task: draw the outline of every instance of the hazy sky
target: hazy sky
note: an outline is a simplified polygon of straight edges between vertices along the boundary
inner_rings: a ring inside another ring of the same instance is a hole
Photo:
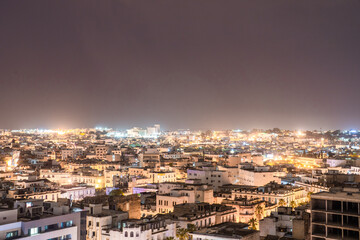
[[[123,128],[134,126],[145,126],[159,123],[166,129],[189,128],[193,129],[268,128],[276,127],[285,128],[317,129],[360,128],[360,0],[281,0],[216,0],[161,1],[153,0],[97,0],[0,0],[0,128],[41,127],[45,128],[109,126]]]

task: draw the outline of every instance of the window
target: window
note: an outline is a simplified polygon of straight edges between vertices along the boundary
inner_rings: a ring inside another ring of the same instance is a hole
[[[10,232],[7,232],[5,237],[6,239],[11,238],[13,238],[18,236],[18,231],[14,231]]]
[[[96,222],[96,227],[99,227],[99,222]]]
[[[128,233],[129,232],[125,231],[125,237],[128,237]]]
[[[40,231],[41,233],[41,227],[37,228],[37,227],[33,228],[32,228],[28,230],[28,234],[31,236],[39,233]]]
[[[134,237],[134,233],[132,232],[130,232],[130,237]]]

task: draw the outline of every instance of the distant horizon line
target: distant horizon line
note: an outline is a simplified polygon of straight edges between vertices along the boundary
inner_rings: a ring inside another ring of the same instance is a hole
[[[341,128],[325,129],[321,128],[317,129],[293,128],[287,128],[274,127],[270,128],[239,128],[215,129],[210,128],[196,129],[188,128],[166,129],[162,129],[162,131],[240,131],[249,131],[258,130],[265,131],[277,129],[284,131],[318,131],[323,132],[340,130],[341,131],[354,131],[358,132],[359,128]],[[51,131],[58,130],[56,131],[62,130],[64,131],[80,129],[87,129],[85,130],[93,129],[103,131],[103,130],[124,131],[135,128],[145,129],[149,127],[153,127],[161,124],[154,124],[155,125],[143,127],[141,126],[134,126],[129,128],[107,127],[101,127],[97,126],[93,127],[84,127],[62,128],[39,128],[41,127],[33,128],[0,128],[0,130],[5,131],[20,131],[24,130],[35,131]]]

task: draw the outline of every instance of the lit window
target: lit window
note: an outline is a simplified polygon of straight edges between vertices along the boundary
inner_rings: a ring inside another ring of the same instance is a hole
[[[29,235],[31,236],[39,233],[41,229],[39,226],[39,228],[35,227],[37,228],[32,228],[28,230]]]
[[[10,232],[6,233],[6,234],[5,238],[8,239],[9,238],[13,238],[18,236],[18,231],[14,231]]]

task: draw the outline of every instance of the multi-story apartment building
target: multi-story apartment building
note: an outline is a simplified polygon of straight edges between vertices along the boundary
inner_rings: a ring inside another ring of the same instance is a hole
[[[197,240],[205,240],[203,239],[212,240],[258,240],[260,239],[259,235],[259,231],[253,230],[248,229],[248,224],[240,223],[226,222],[219,224],[201,229],[197,231],[190,233],[192,239]]]
[[[65,150],[61,150],[61,159],[64,160],[71,159],[75,159],[80,156],[83,155],[83,150],[81,149],[63,149]]]
[[[214,189],[215,190],[216,190],[221,186],[222,186],[226,184],[230,184],[231,182],[229,178],[229,174],[228,172],[223,170],[219,170],[215,167],[203,167],[200,169],[188,169],[187,172],[187,178],[190,180],[198,180],[201,184],[205,184],[212,185]]]
[[[337,192],[322,192],[311,195],[311,240],[340,239],[358,240],[360,236],[360,223],[359,219],[360,215],[360,192],[344,191]]]
[[[65,198],[77,201],[84,199],[86,197],[91,197],[95,196],[95,188],[94,186],[78,185],[80,186],[74,185],[70,185],[68,186],[64,186],[60,188],[61,192],[61,198]]]
[[[103,209],[102,204],[90,204],[89,207],[84,208],[89,211],[86,222],[87,222],[86,226],[87,232],[87,239],[90,240],[95,240],[102,239],[102,231],[105,229],[115,227],[123,220],[127,219],[129,215],[128,214],[127,212],[118,211],[106,209]]]
[[[104,188],[105,186],[105,176],[99,173],[95,174],[89,173],[85,173],[81,172],[76,174],[71,174],[71,182],[75,184],[78,183],[86,184],[90,186],[94,186],[96,188]]]
[[[252,166],[249,168],[242,168],[244,167],[239,165],[239,169],[238,180],[237,184],[242,185],[258,186],[262,186],[267,184],[271,182],[274,182],[281,183],[281,179],[278,177],[278,173],[274,171],[270,170],[270,168],[268,167],[262,167]]]
[[[252,187],[240,186],[231,190],[231,199],[241,198],[245,198],[249,199],[254,198],[259,198],[264,201],[275,204],[278,204],[280,200],[284,200],[286,205],[289,205],[293,200],[297,204],[307,201],[307,192],[301,187],[295,187],[291,185],[281,185],[274,182],[270,183],[260,187]],[[218,195],[226,198],[230,196],[226,193],[222,194]]]
[[[173,171],[154,171],[156,170],[150,168],[134,167],[130,167],[128,171],[129,175],[132,176],[142,176],[148,178],[148,183],[156,183],[171,182],[175,182],[177,178],[175,177],[177,176],[175,172]]]
[[[177,224],[180,228],[188,228],[189,224],[194,225],[198,229],[225,222],[236,222],[236,212],[235,208],[228,206],[219,204],[199,203],[184,203],[186,204],[175,205],[173,213],[171,214],[172,218]]]
[[[13,189],[9,190],[7,197],[9,198],[16,199],[40,199],[46,201],[57,201],[61,196],[61,190],[51,189],[43,189],[39,188],[35,191],[29,188],[26,188],[22,189]]]
[[[86,217],[86,212],[79,209],[73,209],[68,206],[62,206],[58,203],[52,202],[45,203],[41,200],[19,200],[15,202],[13,209],[7,208],[0,208],[0,239],[17,239],[36,240],[59,239],[69,240],[72,239],[85,240],[85,226],[83,221]]]
[[[47,179],[52,182],[58,183],[60,185],[68,185],[72,183],[71,174],[71,173],[63,171],[56,171],[49,169],[41,169],[40,171],[40,175],[39,177],[43,179]]]
[[[102,240],[126,240],[139,239],[150,240],[155,239],[160,240],[164,240],[171,237],[175,240],[176,232],[176,224],[169,220],[166,219],[156,218],[150,220],[146,219],[135,220],[133,219],[123,221],[121,225],[116,228],[111,228],[103,231],[103,235]]]
[[[96,146],[95,148],[95,152],[96,158],[101,159],[106,159],[106,155],[109,153],[110,149],[110,147],[108,146]]]
[[[176,182],[176,173],[171,171],[152,171],[147,174],[147,177],[150,179],[151,183],[155,183],[172,182]]]
[[[156,194],[156,212],[161,213],[168,213],[173,211],[175,205],[186,203],[191,203],[202,202],[213,203],[213,189],[207,185],[201,184],[183,184],[182,187],[169,189],[166,191],[163,190],[162,193]],[[175,184],[172,186],[176,186]]]
[[[234,199],[224,199],[221,203],[234,208],[235,208],[236,212],[237,212],[235,221],[238,222],[248,223],[251,218],[258,218],[257,213],[256,215],[257,209],[257,207],[260,206],[263,212],[260,218],[262,218],[270,215],[273,210],[274,212],[277,208],[277,204],[272,204],[262,200],[259,198],[253,198],[249,199],[245,198],[236,198]]]
[[[227,162],[229,166],[237,166],[242,163],[246,162],[250,163],[251,161],[251,153],[238,153],[240,154],[230,156],[228,157]]]
[[[259,223],[260,237],[265,238],[268,236],[276,236],[280,238],[283,237],[292,237],[296,239],[308,239],[309,235],[308,236],[309,230],[309,213],[305,212],[305,208],[299,207],[294,210],[290,207],[279,207],[277,211],[272,212],[271,215],[261,220]]]

